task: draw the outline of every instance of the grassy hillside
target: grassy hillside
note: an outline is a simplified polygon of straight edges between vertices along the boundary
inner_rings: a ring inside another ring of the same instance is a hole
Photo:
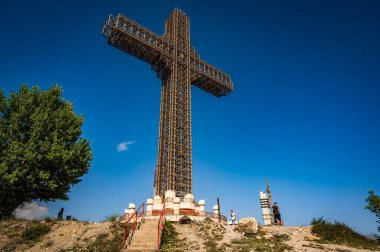
[[[317,236],[321,238],[320,242],[323,243],[339,244],[361,249],[377,250],[378,252],[380,249],[380,245],[379,241],[369,238],[356,232],[344,223],[336,222],[333,223],[325,220],[322,218],[317,219],[313,219],[311,223],[312,225],[312,233]]]
[[[116,222],[92,223],[76,221],[57,221],[48,219],[47,221],[8,220],[4,221],[0,221],[0,251],[4,252],[17,251],[80,251],[120,251],[122,235],[122,225]]]

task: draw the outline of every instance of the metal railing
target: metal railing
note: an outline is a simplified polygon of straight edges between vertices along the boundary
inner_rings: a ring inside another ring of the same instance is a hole
[[[157,249],[161,249],[160,248],[161,241],[162,231],[164,227],[166,211],[165,204],[164,202],[163,206],[162,211],[161,211],[158,223],[158,227],[157,240]]]
[[[144,203],[142,203],[138,209],[134,212],[124,224],[124,231],[122,243],[122,249],[125,249],[125,242],[128,237],[130,242],[131,238],[132,237],[129,237],[131,229],[132,231],[131,235],[133,235],[134,231],[138,228],[138,222],[140,218],[140,224],[144,221],[145,209]],[[142,210],[141,211],[141,212],[138,211]]]

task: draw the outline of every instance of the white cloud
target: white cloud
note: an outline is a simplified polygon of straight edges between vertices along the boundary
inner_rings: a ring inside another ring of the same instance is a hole
[[[128,151],[129,147],[128,149],[129,145],[136,143],[135,141],[126,141],[124,142],[123,142],[117,145],[117,151],[121,152],[126,151]]]
[[[45,206],[37,205],[39,204],[32,202],[34,203],[29,203],[24,206],[20,208],[17,208],[15,212],[17,218],[26,219],[30,220],[41,219],[48,216],[49,211],[47,207]]]

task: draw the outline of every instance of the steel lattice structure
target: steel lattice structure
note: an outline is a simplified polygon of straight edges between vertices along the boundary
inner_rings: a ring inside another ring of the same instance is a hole
[[[189,17],[179,9],[175,8],[165,22],[165,33],[160,36],[128,18],[120,14],[116,16],[110,15],[103,29],[102,35],[106,37],[108,44],[120,49],[150,64],[152,69],[162,81],[159,133],[158,158],[154,181],[155,194],[163,196],[166,190],[176,190],[177,196],[182,197],[187,193],[192,193],[192,154],[191,131],[191,84],[196,86],[218,97],[225,96],[233,90],[233,86],[230,76],[203,60],[190,44],[190,24]]]

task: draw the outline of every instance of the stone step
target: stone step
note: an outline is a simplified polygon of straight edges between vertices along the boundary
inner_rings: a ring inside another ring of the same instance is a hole
[[[156,237],[157,237],[157,232],[154,233],[150,232],[136,232],[133,236],[133,238],[138,237],[145,237],[146,239],[150,239]]]
[[[158,221],[159,220],[146,220],[142,223],[156,223],[157,225]]]
[[[136,231],[156,231],[157,232],[158,231],[157,227],[142,227],[144,226],[140,227],[140,229],[136,229]]]
[[[156,233],[159,231],[156,229],[146,229],[140,228],[142,229],[135,230],[135,232],[150,233]]]
[[[141,229],[139,230],[135,230],[135,233],[147,233],[156,234],[159,232],[157,230],[153,230],[149,229],[145,230],[146,229]]]
[[[137,230],[147,230],[152,231],[156,231],[159,229],[156,227],[142,227],[144,226],[140,227],[141,228]]]
[[[145,226],[143,225],[150,226],[156,226],[157,227],[158,226],[158,222],[147,222],[149,223],[146,222],[144,223],[138,223],[137,225]],[[130,224],[133,225],[135,224]]]
[[[157,246],[157,241],[152,242],[140,241],[136,241],[133,243],[129,245],[132,246],[137,246],[144,245],[153,247]]]
[[[145,249],[154,251],[158,249],[157,248],[156,245],[130,245],[127,247],[127,251],[134,250],[136,250]]]
[[[157,251],[158,252],[160,250],[150,249],[131,249],[127,250],[124,251],[142,252],[149,251],[151,252],[154,251],[152,252]]]
[[[143,224],[139,227],[143,227],[156,228],[157,230],[158,226],[159,225],[155,224],[151,225],[153,224]]]
[[[148,238],[157,237],[157,232],[154,233],[150,232],[135,232],[133,236],[134,237],[144,237]]]
[[[156,232],[157,234],[158,230],[157,228],[145,228],[141,227],[141,228],[136,230],[136,231],[151,232]]]
[[[156,233],[157,235],[158,230],[154,229],[137,229],[139,230],[135,230],[135,233],[139,232],[140,233]]]
[[[156,225],[157,227],[158,223],[159,222],[145,222],[139,225]]]
[[[156,249],[129,249],[127,250],[121,250],[124,251],[133,251],[137,252],[146,251],[160,251]]]
[[[156,249],[154,248],[155,249],[147,248],[128,248],[120,250],[123,252],[136,251],[136,252],[139,251],[149,251],[153,252],[158,251],[156,252],[160,251]]]
[[[154,239],[144,239],[144,237],[133,237],[132,242],[132,244],[143,243],[147,243],[151,244],[152,243],[156,243],[157,241],[157,237],[154,237]]]
[[[158,232],[157,228],[158,224],[158,220],[145,220],[145,222],[140,224],[140,229],[135,230],[134,234],[131,241],[131,244],[127,246],[127,251],[158,251],[157,248],[157,236]]]
[[[149,239],[145,239],[142,237],[138,237],[140,238],[135,238],[137,239],[133,238],[132,240],[132,244],[143,243],[148,243],[146,244],[150,243],[148,244],[153,243],[157,243],[157,238],[148,240]]]
[[[155,230],[154,231],[150,230],[137,230],[136,229],[135,234],[139,234],[137,233],[142,234],[156,234],[156,236],[158,232]]]
[[[156,233],[157,235],[158,230],[156,229],[144,229],[142,228],[134,231],[137,233],[137,232],[144,233]]]
[[[150,241],[154,242],[152,241],[156,242],[157,240],[157,236],[151,236],[147,237],[139,236],[135,236],[131,238],[133,239],[132,240],[131,243],[133,244],[138,241],[150,242]]]

